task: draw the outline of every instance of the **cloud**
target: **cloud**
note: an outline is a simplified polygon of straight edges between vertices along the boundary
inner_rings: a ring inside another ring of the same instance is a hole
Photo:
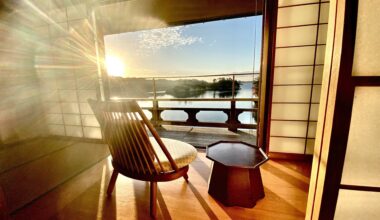
[[[217,40],[213,40],[211,43],[210,42],[208,46],[210,46],[210,47],[215,45],[216,41]]]
[[[138,35],[139,41],[139,47],[143,49],[153,50],[154,51],[163,48],[169,47],[178,48],[183,46],[190,45],[195,43],[202,42],[202,38],[194,36],[186,36],[183,32],[187,27],[169,27],[171,28],[160,29],[156,29],[147,31],[143,31]]]

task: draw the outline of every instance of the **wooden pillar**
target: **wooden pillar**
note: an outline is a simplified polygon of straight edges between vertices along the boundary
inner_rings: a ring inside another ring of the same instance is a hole
[[[237,117],[236,105],[236,101],[234,100],[235,99],[231,100],[231,103],[230,108],[231,108],[228,120],[227,123],[228,121],[228,129],[229,131],[233,131],[236,132],[237,130],[237,126],[238,122]]]

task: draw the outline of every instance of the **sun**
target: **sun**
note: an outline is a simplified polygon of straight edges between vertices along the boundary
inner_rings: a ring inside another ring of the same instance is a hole
[[[126,68],[125,64],[119,57],[113,56],[107,56],[106,59],[106,64],[107,72],[109,76],[122,77],[126,77]]]

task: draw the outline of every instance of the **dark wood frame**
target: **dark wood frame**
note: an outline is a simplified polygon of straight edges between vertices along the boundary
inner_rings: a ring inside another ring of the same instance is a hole
[[[269,151],[270,129],[271,108],[273,88],[274,64],[274,59],[276,44],[277,9],[278,4],[277,0],[266,0],[264,8],[263,29],[263,36],[261,72],[259,93],[260,91],[258,125],[257,145],[265,150],[267,154]]]
[[[334,115],[331,134],[330,145],[335,148],[329,150],[328,161],[326,168],[326,175],[322,197],[320,215],[320,219],[333,219],[335,212],[342,173],[346,150],[350,125],[354,92],[354,86],[351,82],[356,30],[357,8],[358,4],[357,0],[346,1],[346,6],[344,16],[344,21],[342,45],[336,45],[335,50],[341,50],[340,65],[335,104]]]

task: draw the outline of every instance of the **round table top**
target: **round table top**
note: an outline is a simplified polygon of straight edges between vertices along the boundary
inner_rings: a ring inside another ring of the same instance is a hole
[[[213,144],[207,147],[206,157],[214,161],[222,164],[226,166],[248,168],[255,168],[259,166],[268,160],[267,155],[259,148],[249,144],[242,142],[233,142],[221,141]]]

